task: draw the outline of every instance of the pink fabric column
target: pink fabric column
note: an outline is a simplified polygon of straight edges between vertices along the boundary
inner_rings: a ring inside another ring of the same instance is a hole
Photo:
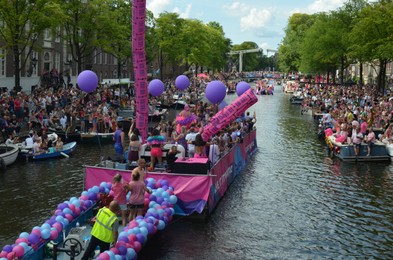
[[[143,140],[146,140],[147,136],[148,122],[148,96],[147,73],[146,65],[145,42],[145,29],[146,7],[146,0],[133,0],[132,3],[133,8],[132,11],[132,48],[133,60],[135,79],[136,101],[136,127],[140,130]]]

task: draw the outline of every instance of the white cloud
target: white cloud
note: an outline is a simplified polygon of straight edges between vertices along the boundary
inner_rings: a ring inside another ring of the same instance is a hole
[[[173,11],[173,12],[178,13],[180,17],[185,19],[190,18],[191,8],[192,10],[192,4],[188,4],[185,11],[183,12],[179,9],[181,8],[175,7]]]
[[[148,10],[152,11],[155,17],[158,17],[159,14],[163,12],[164,12],[166,7],[171,4],[171,0],[149,0],[146,5]]]
[[[272,17],[272,15],[270,11],[265,9],[261,10],[257,10],[256,8],[251,8],[248,15],[241,18],[240,21],[241,31],[245,31],[250,29],[261,28],[265,27]]]
[[[238,2],[234,1],[236,2],[232,2],[231,5],[225,5],[223,6],[225,10],[229,11],[232,15],[240,15],[249,11],[250,9],[251,8],[247,5],[243,3]]]
[[[347,0],[315,0],[314,2],[309,5],[304,9],[301,9],[297,8],[291,11],[291,14],[296,13],[305,13],[312,14],[320,12],[327,12],[338,9],[340,6],[341,8],[346,1]]]

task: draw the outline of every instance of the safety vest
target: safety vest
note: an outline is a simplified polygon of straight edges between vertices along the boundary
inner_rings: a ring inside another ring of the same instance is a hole
[[[114,242],[113,234],[112,230],[113,231],[112,227],[114,222],[118,220],[116,214],[109,210],[109,209],[105,207],[100,209],[96,217],[96,221],[93,227],[91,234],[98,239],[104,242],[110,243]]]

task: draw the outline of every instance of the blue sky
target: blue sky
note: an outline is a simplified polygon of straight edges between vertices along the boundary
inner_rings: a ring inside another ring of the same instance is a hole
[[[214,20],[223,26],[226,37],[231,39],[234,44],[239,44],[245,41],[251,41],[257,43],[262,49],[277,49],[284,36],[284,29],[291,14],[298,12],[313,14],[311,13],[334,10],[342,6],[345,0],[243,0],[192,0],[188,1],[176,0],[147,0],[147,8],[153,12],[156,17],[163,12],[176,12],[183,18],[189,18],[201,20],[206,23]]]

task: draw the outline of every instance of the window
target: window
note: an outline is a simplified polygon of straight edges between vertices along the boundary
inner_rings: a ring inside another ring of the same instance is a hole
[[[45,29],[44,38],[45,41],[51,41],[51,37],[50,30],[49,29]]]
[[[60,39],[61,29],[60,27],[56,27],[55,36],[55,41],[56,43],[60,43]]]
[[[6,53],[4,49],[0,49],[0,77],[5,77],[6,71]]]

